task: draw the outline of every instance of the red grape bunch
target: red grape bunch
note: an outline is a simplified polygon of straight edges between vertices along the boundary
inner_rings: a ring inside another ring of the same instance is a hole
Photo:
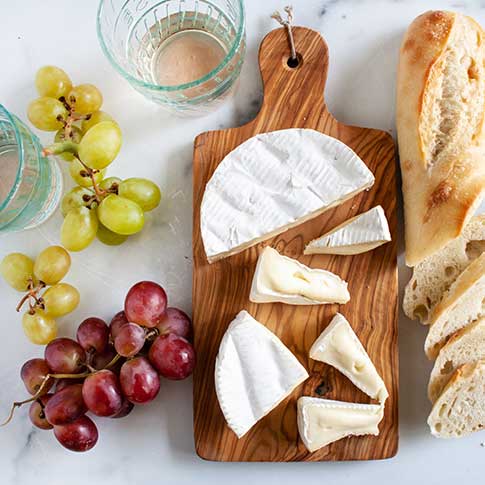
[[[11,420],[15,409],[30,402],[29,416],[32,424],[41,429],[53,429],[55,437],[63,446],[72,451],[86,451],[94,447],[98,439],[97,426],[87,414],[103,417],[120,418],[130,414],[135,404],[146,404],[156,397],[160,388],[160,376],[173,380],[185,379],[193,372],[196,359],[192,343],[192,322],[184,312],[174,307],[167,308],[167,296],[163,288],[155,282],[143,281],[134,285],[129,291],[125,299],[124,309],[115,315],[108,326],[101,318],[89,317],[78,326],[76,340],[65,338],[56,338],[45,347],[44,358],[35,358],[26,362],[21,368],[21,378],[32,397],[23,401],[13,403],[10,415],[4,424]]]
[[[3,278],[10,286],[19,291],[25,293],[17,306],[18,313],[27,302],[29,309],[22,317],[22,325],[25,334],[32,343],[46,345],[57,336],[57,324],[55,319],[71,312],[78,306],[80,299],[79,291],[71,285],[61,281],[70,269],[71,261],[69,253],[62,246],[50,246],[40,252],[35,261],[21,253],[9,253],[0,263],[0,273]]]
[[[157,207],[161,199],[160,189],[155,183],[147,179],[134,177],[123,180],[117,177],[105,177],[106,170],[119,153],[122,142],[122,134],[119,126],[109,114],[101,110],[103,96],[96,86],[89,84],[73,85],[66,72],[55,66],[44,66],[39,69],[36,75],[35,84],[40,97],[30,103],[27,112],[30,122],[37,128],[44,131],[56,131],[54,143],[43,150],[44,155],[57,155],[69,164],[69,173],[77,185],[63,196],[61,210],[64,220],[61,229],[61,243],[70,251],[82,251],[97,237],[102,243],[109,245],[121,245],[129,236],[142,230],[145,220],[145,213]]]

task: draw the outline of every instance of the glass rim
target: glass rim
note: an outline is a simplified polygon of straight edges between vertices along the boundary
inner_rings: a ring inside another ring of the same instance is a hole
[[[21,181],[21,175],[23,171],[24,165],[24,146],[22,137],[17,127],[16,119],[14,117],[1,103],[0,106],[0,113],[6,117],[10,124],[13,129],[18,149],[18,164],[16,176],[15,181],[12,186],[4,200],[0,202],[0,211],[3,211],[13,199],[15,195],[19,188]]]
[[[127,72],[118,62],[111,53],[106,44],[103,35],[101,27],[101,18],[103,9],[105,5],[109,0],[100,0],[97,12],[96,25],[97,36],[103,52],[113,66],[124,78],[140,87],[160,92],[174,92],[197,87],[214,77],[218,73],[227,65],[236,54],[244,36],[245,26],[245,19],[244,0],[237,0],[241,15],[237,28],[236,36],[229,51],[221,62],[211,71],[202,77],[191,82],[177,85],[160,85],[147,82],[140,79]],[[164,3],[169,0],[162,0],[160,4]]]

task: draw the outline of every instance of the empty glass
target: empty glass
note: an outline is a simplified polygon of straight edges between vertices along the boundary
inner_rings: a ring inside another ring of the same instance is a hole
[[[41,153],[42,147],[38,138],[15,116],[10,113],[0,103],[0,233],[32,228],[47,220],[57,207],[62,193],[62,175],[60,169],[55,160],[43,157]]]
[[[220,100],[229,93],[239,75],[245,54],[245,21],[243,0],[101,0],[98,11],[97,22],[98,36],[102,49],[114,67],[129,81],[132,86],[148,98],[178,113],[201,114],[213,108],[216,100]],[[167,52],[175,43],[189,45],[190,41],[196,49],[206,48],[205,63],[210,71],[188,83],[183,74],[172,80],[170,74],[176,73],[179,61],[189,62],[197,57],[195,50],[178,51],[178,55],[186,56],[168,62]]]

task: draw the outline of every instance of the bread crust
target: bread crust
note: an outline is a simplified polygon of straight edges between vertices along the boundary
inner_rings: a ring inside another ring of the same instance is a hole
[[[405,220],[406,264],[414,266],[443,247],[451,240],[458,237],[479,203],[485,189],[485,170],[483,117],[485,109],[481,101],[470,128],[467,118],[461,120],[464,130],[473,130],[473,134],[454,134],[446,139],[446,130],[440,131],[443,123],[447,123],[446,113],[436,113],[439,102],[446,102],[443,92],[443,84],[453,77],[448,73],[449,63],[449,49],[466,47],[466,52],[472,52],[468,76],[469,84],[481,93],[485,91],[484,49],[483,45],[484,33],[480,26],[472,19],[456,13],[443,11],[428,11],[414,20],[405,34],[400,51],[397,88],[397,125],[404,200]],[[462,100],[464,114],[477,97],[471,96],[469,100]],[[448,143],[446,156],[439,158],[443,143]],[[472,37],[477,44],[472,46]],[[480,65],[475,65],[475,56]],[[447,129],[453,129],[449,123]]]

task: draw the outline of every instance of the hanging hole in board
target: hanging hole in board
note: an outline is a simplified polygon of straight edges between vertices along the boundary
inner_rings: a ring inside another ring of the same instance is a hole
[[[295,58],[290,57],[286,58],[286,66],[291,69],[295,69],[302,65],[303,60],[302,57],[298,52]]]

